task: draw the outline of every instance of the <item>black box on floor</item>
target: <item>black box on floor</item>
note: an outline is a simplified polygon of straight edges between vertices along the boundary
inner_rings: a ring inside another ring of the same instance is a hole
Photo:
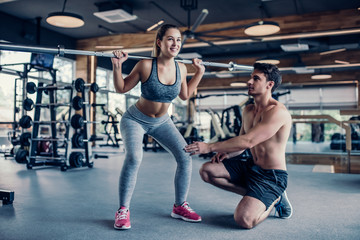
[[[3,190],[0,189],[0,200],[4,201],[3,202],[3,205],[9,204],[13,204],[12,203],[14,199],[14,193],[13,191]]]

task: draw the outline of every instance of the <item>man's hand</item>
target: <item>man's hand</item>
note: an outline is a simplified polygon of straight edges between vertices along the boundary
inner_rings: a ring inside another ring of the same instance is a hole
[[[214,163],[216,162],[219,163],[225,159],[229,158],[229,155],[227,153],[219,152],[217,154],[212,157],[211,162]]]
[[[195,142],[189,145],[185,146],[185,151],[191,153],[190,155],[201,154],[205,154],[210,152],[211,151],[209,145],[209,144],[202,142]]]

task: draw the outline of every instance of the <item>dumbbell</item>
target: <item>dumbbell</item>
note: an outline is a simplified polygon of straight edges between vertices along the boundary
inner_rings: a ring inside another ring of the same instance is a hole
[[[83,92],[85,88],[86,87],[90,87],[90,90],[95,93],[98,92],[99,88],[97,84],[95,83],[85,83],[85,81],[81,78],[77,78],[75,81],[75,88],[77,92]]]
[[[59,107],[60,106],[70,106],[70,104],[68,103],[55,103],[39,104],[34,104],[33,100],[29,98],[26,98],[23,102],[23,108],[27,111],[31,111],[34,107],[35,106],[43,107],[48,108],[51,106]]]
[[[78,129],[83,127],[85,125],[83,124],[94,123],[99,123],[101,122],[92,121],[88,121],[83,119],[83,117],[79,114],[74,114],[71,118],[71,125],[74,129]]]
[[[83,139],[83,135],[80,133],[75,133],[72,138],[72,146],[75,148],[84,148],[84,142],[88,142],[95,141],[103,140],[103,138],[94,136],[91,136],[90,139]]]
[[[82,167],[85,163],[84,159],[84,155],[80,152],[72,152],[69,157],[69,162],[70,166],[78,168],[78,167]]]
[[[82,109],[83,105],[90,105],[89,102],[83,102],[83,99],[79,96],[75,96],[72,100],[72,105],[75,110],[79,110]],[[105,104],[100,104],[92,103],[91,105],[92,107],[101,106],[105,106]]]
[[[26,90],[29,94],[33,94],[34,93],[38,90],[63,90],[67,89],[68,90],[72,89],[72,86],[70,85],[65,86],[61,87],[54,85],[49,85],[41,87],[37,87],[34,82],[28,82],[26,85]]]
[[[34,123],[44,124],[59,123],[63,123],[67,124],[70,122],[68,121],[32,121],[32,118],[30,116],[26,115],[25,115],[21,117],[19,121],[19,125],[23,128],[29,128]]]
[[[20,145],[23,147],[30,146],[31,133],[29,132],[23,132],[20,136]]]

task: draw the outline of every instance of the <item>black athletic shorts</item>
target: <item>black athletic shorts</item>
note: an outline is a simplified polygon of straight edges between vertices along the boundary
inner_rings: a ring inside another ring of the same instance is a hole
[[[287,180],[288,176],[287,171],[282,170],[264,169],[254,164],[253,160],[249,159],[246,161],[240,160],[235,157],[235,158],[226,159],[222,161],[225,167],[229,173],[231,177],[231,182],[242,187],[246,189],[247,191],[245,196],[250,196],[258,199],[266,205],[266,211],[270,205],[284,192],[287,186]]]

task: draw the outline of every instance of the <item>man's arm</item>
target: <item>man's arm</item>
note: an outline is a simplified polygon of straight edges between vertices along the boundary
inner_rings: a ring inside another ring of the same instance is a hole
[[[276,134],[279,130],[286,122],[290,116],[288,112],[284,109],[280,107],[274,107],[264,113],[262,117],[262,121],[256,124],[256,126],[249,130],[243,135],[235,137],[225,141],[208,144],[203,142],[197,142],[190,145],[186,146],[185,150],[194,154],[198,154],[212,152],[230,152],[243,151],[246,149],[251,148],[267,140]]]

